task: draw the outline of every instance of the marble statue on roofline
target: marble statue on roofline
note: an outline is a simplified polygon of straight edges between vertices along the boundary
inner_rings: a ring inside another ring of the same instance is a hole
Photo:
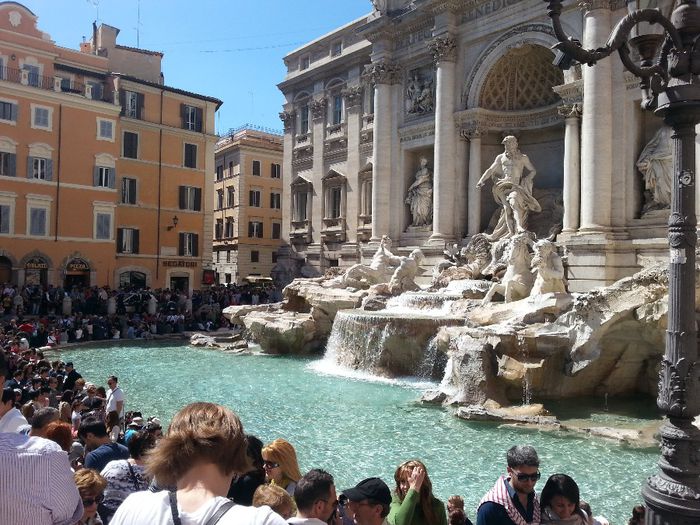
[[[542,211],[538,201],[532,196],[533,182],[536,171],[528,157],[519,150],[516,136],[508,135],[502,141],[505,151],[497,156],[492,164],[484,173],[477,184],[477,188],[481,188],[489,179],[493,180],[493,194],[494,198],[501,208],[501,214],[492,233],[485,236],[490,242],[506,237],[511,237],[517,234],[527,231],[527,221],[529,213]],[[524,174],[527,169],[527,175]]]

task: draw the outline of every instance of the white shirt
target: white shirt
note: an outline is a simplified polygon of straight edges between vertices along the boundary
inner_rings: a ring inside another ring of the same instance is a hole
[[[42,438],[13,433],[0,433],[0,512],[0,523],[16,525],[73,525],[82,517],[83,511],[82,501],[75,483],[67,454],[54,442]]]
[[[130,494],[118,509],[110,522],[110,525],[173,525],[172,514],[170,507],[169,493],[165,491],[154,493],[146,491]],[[226,512],[219,521],[217,525],[287,525],[284,519],[266,506],[256,508],[239,505],[235,505]],[[179,509],[179,515],[182,525],[203,525],[227,499],[222,497],[215,497],[195,511],[186,513]]]
[[[26,419],[19,410],[14,407],[11,409],[0,418],[0,432],[18,432],[21,427],[29,424]]]
[[[124,402],[124,396],[123,392],[120,387],[117,386],[115,389],[111,389],[107,392],[106,403],[106,413],[113,411],[117,411],[117,402],[119,401]],[[119,415],[120,419],[124,417],[124,406],[122,403],[122,409]]]

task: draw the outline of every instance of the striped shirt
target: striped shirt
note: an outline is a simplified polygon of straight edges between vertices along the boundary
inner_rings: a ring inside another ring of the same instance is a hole
[[[74,481],[67,454],[56,443],[42,438],[13,433],[0,433],[0,523],[16,525],[73,525],[82,517],[83,511],[82,501]]]

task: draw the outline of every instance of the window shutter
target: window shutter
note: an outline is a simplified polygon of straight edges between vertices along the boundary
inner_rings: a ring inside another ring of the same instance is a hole
[[[123,253],[123,228],[118,228],[117,231],[116,249],[117,253]]]
[[[202,132],[203,128],[203,112],[202,108],[195,108],[195,131],[200,132]]]
[[[185,253],[185,246],[186,234],[184,233],[179,233],[179,242],[178,255],[183,256]]]
[[[179,186],[179,209],[183,210],[187,208],[186,190],[186,186]]]
[[[18,118],[18,105],[16,104],[12,104],[11,107],[11,120],[15,122],[17,122]]]
[[[16,154],[8,154],[8,176],[16,176]]]
[[[50,181],[52,180],[53,170],[53,160],[51,159],[47,159],[46,162],[46,175],[45,179],[46,181]]]
[[[194,210],[195,211],[201,211],[201,188],[194,188],[195,195]]]
[[[126,95],[124,90],[120,90],[119,93],[119,101],[121,108],[120,116],[124,116],[126,111]]]
[[[97,187],[99,184],[99,166],[94,166],[93,169],[93,186]]]
[[[128,179],[129,193],[129,204],[136,204],[136,185],[137,187],[136,179]]]
[[[143,119],[144,99],[144,94],[142,93],[137,93],[137,118],[139,119]]]
[[[33,169],[34,157],[28,155],[27,160],[27,178],[32,180],[33,176]]]
[[[183,103],[180,104],[181,122],[181,126],[183,129],[187,129],[187,105]]]
[[[259,238],[263,238],[263,224],[264,223],[260,222],[257,224],[259,225],[258,236]]]
[[[274,193],[270,193],[270,208],[274,208]]]
[[[254,229],[253,222],[249,222],[248,231],[248,237],[251,238],[254,236]]]
[[[192,239],[192,256],[198,256],[198,234],[190,234]]]
[[[109,188],[115,189],[116,185],[116,168],[109,168],[108,178]]]
[[[137,254],[139,253],[139,230],[137,229],[133,229],[132,232],[132,253]]]
[[[0,233],[10,233],[9,229],[10,217],[10,206],[2,205],[4,206],[0,206]]]

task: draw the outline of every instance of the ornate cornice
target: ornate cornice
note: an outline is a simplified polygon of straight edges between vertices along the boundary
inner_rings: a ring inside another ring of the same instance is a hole
[[[582,103],[583,97],[583,80],[579,79],[569,83],[555,86],[551,89],[561,97],[563,104],[578,104]]]
[[[496,111],[477,108],[465,110],[455,113],[455,121],[461,132],[463,130],[469,132],[473,130],[493,131],[538,129],[561,124],[563,119],[558,110],[558,105],[551,105],[546,107],[523,111]]]
[[[342,90],[341,94],[345,99],[345,103],[347,108],[355,107],[361,105],[362,101],[363,90],[362,86],[357,85],[348,87]]]
[[[483,130],[476,127],[465,129],[460,129],[460,134],[461,138],[467,141],[471,141],[474,139],[479,139],[484,134]]]
[[[437,37],[427,43],[427,45],[433,57],[434,62],[437,66],[440,62],[454,62],[456,59],[456,40],[451,36],[447,36],[443,37]]]
[[[287,132],[292,130],[294,121],[294,112],[288,111],[283,111],[279,113],[279,117],[283,123],[284,131]]]
[[[309,103],[309,108],[312,114],[313,120],[325,118],[327,109],[327,99],[324,97],[316,98]]]
[[[610,0],[581,0],[578,2],[578,6],[582,11],[587,12],[599,9],[603,9],[610,10],[613,8],[613,2]]]
[[[397,64],[386,59],[382,59],[365,66],[363,74],[363,79],[370,82],[372,84],[395,84],[400,82],[401,67]]]

